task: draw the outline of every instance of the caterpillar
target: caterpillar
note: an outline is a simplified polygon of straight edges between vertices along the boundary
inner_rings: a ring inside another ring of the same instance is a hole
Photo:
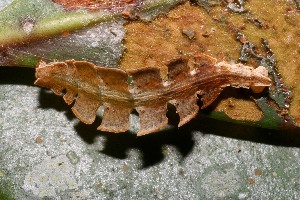
[[[229,64],[225,62],[219,62],[214,58],[202,53],[197,53],[191,58],[179,57],[169,61],[166,65],[168,68],[167,80],[162,80],[159,69],[154,67],[148,67],[132,70],[125,70],[114,68],[108,68],[97,66],[92,63],[85,61],[68,60],[64,62],[52,62],[47,64],[43,61],[39,62],[36,68],[36,79],[35,84],[44,87],[50,88],[56,94],[60,96],[65,89],[66,91],[63,97],[68,106],[75,100],[72,110],[76,117],[84,123],[89,124],[93,123],[96,117],[96,113],[100,106],[104,106],[104,111],[101,124],[97,129],[103,131],[116,133],[128,131],[130,124],[129,118],[131,113],[134,109],[138,112],[140,120],[140,128],[137,134],[139,136],[155,132],[163,128],[168,124],[168,120],[166,116],[168,103],[174,105],[179,116],[180,120],[178,126],[184,125],[196,116],[200,108],[197,104],[198,96],[201,96],[202,105],[201,109],[205,108],[211,104],[218,96],[225,87],[250,88],[256,93],[260,93],[266,87],[271,86],[272,82],[268,77],[267,69],[262,66],[255,68],[241,64]]]

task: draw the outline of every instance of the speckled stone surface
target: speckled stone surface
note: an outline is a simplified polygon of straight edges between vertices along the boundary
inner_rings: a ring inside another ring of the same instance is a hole
[[[300,199],[300,133],[271,131],[206,119],[199,117],[180,129],[173,128],[153,134],[137,138],[133,133],[111,134],[96,131],[100,118],[91,126],[80,123],[74,116],[61,97],[55,96],[52,92],[33,86],[34,78],[34,69],[0,67],[0,199],[22,199],[26,200],[39,199]],[[131,131],[135,131],[138,126],[138,117],[133,115]],[[171,123],[178,123],[178,118],[174,117],[174,113],[170,112]]]

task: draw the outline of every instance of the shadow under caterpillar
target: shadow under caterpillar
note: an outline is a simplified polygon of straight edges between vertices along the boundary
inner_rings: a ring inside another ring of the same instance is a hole
[[[175,106],[180,119],[179,127],[185,124],[197,115],[199,108],[197,104],[198,99],[197,95],[201,95],[202,109],[211,104],[225,87],[250,88],[256,93],[262,92],[265,87],[271,86],[272,82],[268,77],[268,71],[262,66],[255,68],[239,64],[230,64],[223,62],[217,63],[216,59],[201,53],[197,53],[190,60],[182,57],[172,60],[167,64],[168,70],[167,80],[163,80],[160,75],[160,69],[153,67],[147,67],[134,70],[125,70],[113,68],[108,68],[97,66],[90,62],[69,60],[65,62],[54,62],[47,64],[41,60],[36,69],[36,79],[35,84],[52,89],[54,93],[60,95],[65,88],[67,91],[63,98],[69,106],[76,99],[75,105],[71,109],[78,119],[86,124],[90,124],[94,122],[98,108],[103,105],[104,111],[102,122],[98,129],[104,131],[117,133],[128,131],[130,124],[129,117],[131,112],[135,109],[138,113],[140,118],[140,129],[137,135],[139,136],[158,131],[163,128],[168,124],[168,120],[166,116],[167,110],[167,104],[170,103]]]

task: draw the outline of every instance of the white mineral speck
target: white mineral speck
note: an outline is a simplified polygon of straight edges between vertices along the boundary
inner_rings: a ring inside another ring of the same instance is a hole
[[[24,31],[26,34],[30,34],[32,31],[34,27],[34,20],[30,19],[25,19],[27,20],[24,20],[22,27]]]

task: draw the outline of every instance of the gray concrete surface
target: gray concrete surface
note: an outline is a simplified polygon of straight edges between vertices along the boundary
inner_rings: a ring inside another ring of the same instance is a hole
[[[0,198],[5,199],[155,199],[300,199],[300,133],[282,132],[266,130],[222,122],[199,117],[180,129],[170,129],[146,136],[137,138],[133,133],[114,134],[102,133],[95,130],[102,119],[97,119],[96,123],[90,126],[80,123],[73,115],[69,108],[63,101],[61,97],[55,96],[52,92],[33,86],[34,76],[34,69],[0,67]],[[132,116],[132,132],[137,128],[137,116]],[[177,119],[171,111],[170,117],[172,123],[176,123]]]

